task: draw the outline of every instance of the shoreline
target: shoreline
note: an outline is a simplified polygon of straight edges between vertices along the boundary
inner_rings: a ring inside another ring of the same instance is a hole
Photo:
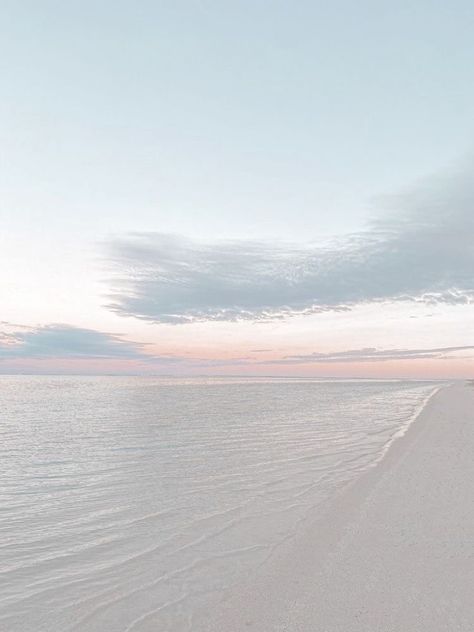
[[[198,613],[193,629],[205,632],[252,630],[256,632],[298,631],[305,632],[416,632],[424,630],[470,632],[474,627],[474,607],[468,593],[469,582],[474,582],[474,565],[463,563],[473,554],[474,512],[472,505],[474,473],[474,430],[470,421],[474,414],[474,388],[465,382],[437,388],[409,423],[392,437],[382,455],[363,475],[340,491],[318,515],[308,516],[301,530],[252,575],[247,585],[237,586],[218,604],[211,614]],[[471,498],[471,510],[463,510]],[[453,559],[458,560],[459,568],[452,564]]]

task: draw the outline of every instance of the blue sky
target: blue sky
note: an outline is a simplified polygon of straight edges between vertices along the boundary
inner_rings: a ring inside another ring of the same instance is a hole
[[[131,345],[150,344],[154,359],[175,355],[181,372],[192,371],[201,360],[222,371],[268,371],[253,364],[252,348],[270,348],[263,361],[272,363],[291,355],[331,354],[373,348],[389,350],[470,347],[473,337],[471,220],[474,78],[473,7],[471,3],[305,2],[6,2],[3,7],[0,41],[1,58],[0,291],[4,335],[21,345],[18,331],[30,331],[47,344],[46,328],[115,336]],[[449,353],[442,363],[389,365],[393,373],[463,374],[472,370],[471,360]],[[0,371],[17,371],[19,361],[5,352]],[[37,370],[39,360],[22,352],[21,370]],[[55,357],[67,358],[67,346],[58,357],[51,346],[47,370],[54,370]],[[340,370],[365,374],[367,365],[344,365]],[[78,334],[71,334],[70,358],[77,358]],[[169,361],[157,362],[151,370],[169,370]],[[305,372],[328,370],[310,363]]]

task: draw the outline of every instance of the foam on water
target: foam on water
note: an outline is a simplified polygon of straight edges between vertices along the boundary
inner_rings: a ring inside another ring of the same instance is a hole
[[[191,630],[193,611],[218,599],[222,591],[266,561],[278,544],[292,536],[306,516],[381,458],[394,438],[404,431],[422,404],[439,386],[430,382],[336,381],[266,379],[202,379],[39,377],[0,377],[0,630],[12,632],[76,632]]]

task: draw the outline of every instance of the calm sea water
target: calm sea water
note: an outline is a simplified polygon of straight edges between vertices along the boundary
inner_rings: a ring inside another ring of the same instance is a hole
[[[419,382],[353,382],[268,379],[184,379],[93,377],[4,377],[0,377],[0,631],[5,632],[152,632],[191,630],[193,611],[213,602],[224,590],[266,561],[277,545],[294,534],[305,517],[380,458],[397,432],[404,428],[437,385]]]

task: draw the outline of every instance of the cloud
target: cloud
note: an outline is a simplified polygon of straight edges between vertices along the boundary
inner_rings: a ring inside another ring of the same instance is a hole
[[[474,345],[467,345],[463,346],[442,347],[425,349],[397,349],[379,350],[375,348],[367,348],[327,353],[322,353],[314,352],[310,354],[294,355],[286,356],[280,359],[266,361],[265,364],[297,364],[320,363],[343,363],[372,362],[399,360],[436,359],[444,358],[451,354],[464,351],[470,351],[474,350]]]
[[[28,328],[22,327],[10,332],[0,332],[0,360],[26,358],[76,358],[99,359],[123,359],[146,360],[154,357],[146,354],[146,345],[123,340],[118,335],[61,324],[51,324],[34,328]]]
[[[382,301],[419,301],[427,303],[463,304],[474,302],[474,180],[469,169],[441,180],[427,180],[416,188],[399,195],[384,198],[382,203],[386,210],[363,231],[345,237],[329,245],[303,245],[240,241],[196,242],[183,237],[152,233],[136,233],[108,243],[108,258],[112,265],[108,307],[117,314],[159,323],[185,323],[201,321],[265,320],[282,318],[289,315],[331,310],[348,310],[360,303]]]

